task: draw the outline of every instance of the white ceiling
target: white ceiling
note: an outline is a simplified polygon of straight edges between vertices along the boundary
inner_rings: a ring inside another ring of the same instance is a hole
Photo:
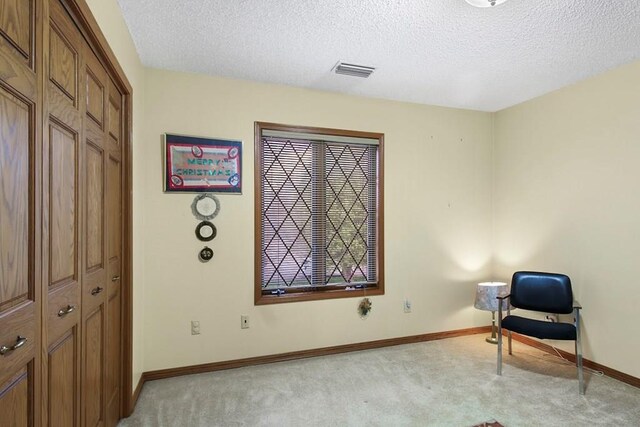
[[[118,0],[143,64],[150,67],[201,73],[387,99],[487,111],[497,111],[640,58],[640,0],[511,0],[492,8],[475,8],[459,0]],[[338,60],[377,67],[375,73],[367,79],[333,74],[331,70]]]

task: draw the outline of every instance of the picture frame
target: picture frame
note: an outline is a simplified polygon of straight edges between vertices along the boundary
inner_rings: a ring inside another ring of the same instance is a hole
[[[214,193],[242,194],[242,141],[181,135],[165,133],[163,137],[164,167],[164,192]]]

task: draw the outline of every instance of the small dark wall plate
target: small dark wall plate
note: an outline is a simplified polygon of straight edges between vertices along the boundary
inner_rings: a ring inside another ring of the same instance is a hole
[[[208,221],[201,221],[197,226],[195,232],[197,238],[201,241],[210,241],[214,239],[217,234],[217,230],[214,224]]]
[[[205,246],[199,253],[199,259],[203,262],[207,262],[212,259],[214,254],[212,249],[209,249],[211,248]]]

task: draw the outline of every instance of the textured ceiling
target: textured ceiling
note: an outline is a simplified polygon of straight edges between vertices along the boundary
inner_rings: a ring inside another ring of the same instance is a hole
[[[150,67],[209,74],[380,98],[487,111],[496,111],[640,58],[640,0],[512,0],[492,8],[475,8],[459,0],[118,0],[143,64]],[[331,70],[338,60],[377,67],[375,73],[367,79],[333,74]]]

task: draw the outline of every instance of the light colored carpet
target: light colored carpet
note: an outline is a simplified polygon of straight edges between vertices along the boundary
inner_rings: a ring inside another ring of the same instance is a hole
[[[587,388],[585,397],[578,394],[575,366],[533,348],[514,342],[514,356],[505,353],[502,378],[495,374],[496,346],[485,343],[483,334],[463,337],[357,352],[152,381],[145,384],[133,416],[120,422],[119,426],[445,426],[467,427],[494,419],[507,427],[524,426],[640,426],[640,389],[609,378],[585,371]]]

